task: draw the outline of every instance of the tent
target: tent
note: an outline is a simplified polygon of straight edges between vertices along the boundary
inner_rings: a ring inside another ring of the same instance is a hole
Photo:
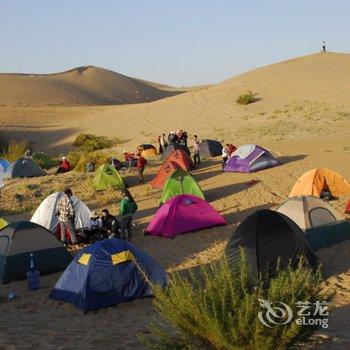
[[[0,219],[0,230],[8,225],[8,222],[5,220],[1,218]]]
[[[180,169],[173,172],[169,177],[163,189],[163,195],[162,193],[161,203],[164,203],[173,197],[182,194],[187,194],[194,195],[200,198],[205,199],[203,192],[200,187],[192,176],[187,172],[181,169]]]
[[[4,169],[2,165],[0,165],[0,191],[3,186],[4,188]]]
[[[57,234],[59,230],[58,220],[56,216],[55,216],[58,199],[62,197],[65,194],[62,192],[57,192],[48,196],[39,206],[33,215],[31,221],[44,227],[53,233]],[[79,230],[90,226],[90,220],[91,214],[89,209],[81,200],[74,196],[72,196],[71,199],[73,203],[75,212],[75,228]]]
[[[334,197],[338,197],[350,193],[350,184],[339,174],[329,169],[323,168],[319,168],[317,169],[313,169],[301,175],[294,185],[288,197],[293,197],[301,195],[310,195],[320,197],[322,191],[329,191]]]
[[[171,161],[176,163],[183,169],[188,171],[189,170],[193,169],[193,163],[190,157],[187,153],[182,150],[175,150],[167,157],[166,161]]]
[[[99,241],[85,248],[79,253],[76,256],[55,285],[50,295],[50,298],[71,303],[75,305],[83,311],[93,310],[113,305],[138,298],[151,297],[153,294],[148,280],[165,288],[167,281],[167,277],[163,268],[148,255],[130,243],[119,239],[115,238]]]
[[[263,209],[256,211],[245,219],[236,229],[234,233],[230,238],[226,247],[225,253],[231,266],[233,266],[239,261],[241,248],[245,249],[247,255],[248,263],[253,273],[262,272],[274,272],[278,264],[282,268],[286,268],[290,262],[292,267],[297,267],[300,255],[304,258],[307,265],[314,268],[317,264],[317,259],[307,241],[304,234],[297,224],[285,215],[275,211]]]
[[[95,176],[93,180],[93,186],[94,186],[96,190],[106,190],[110,188],[119,189],[120,189],[124,188],[124,184],[122,178],[116,169],[111,165],[110,165],[104,164],[106,165],[101,165],[96,172]]]
[[[141,149],[141,156],[147,159],[150,158],[156,157],[157,155],[157,148],[150,144],[142,144],[136,149]]]
[[[227,162],[224,167],[224,171],[233,172],[238,172],[249,173],[277,166],[278,162],[276,158],[268,151],[261,147],[257,145],[251,144],[245,144],[247,145],[240,146],[231,156]]]
[[[173,197],[159,208],[146,230],[146,233],[156,236],[160,236],[168,238],[174,238],[176,235],[221,225],[226,225],[226,222],[222,216],[208,203],[204,200],[198,197],[191,195],[184,194]]]
[[[338,221],[344,220],[344,217],[339,213],[330,205],[324,201],[317,197],[311,196],[298,196],[292,198],[288,200],[279,207],[276,211],[283,213],[294,221],[303,231],[320,226],[327,224],[334,223]]]
[[[170,143],[166,148],[163,154],[162,153],[162,158],[164,159],[169,157],[174,151],[179,150],[183,151],[184,152],[189,156],[190,156],[190,152],[187,146],[183,144],[175,143]]]
[[[29,269],[29,254],[33,253],[34,257],[35,269],[44,274],[61,271],[68,266],[72,259],[71,255],[66,249],[48,230],[41,226],[31,222],[25,221],[18,221],[10,224],[0,231],[0,281],[4,283],[25,278],[26,273]]]
[[[21,158],[11,164],[7,169],[5,173],[5,178],[16,178],[35,177],[44,176],[45,174],[44,170],[39,167],[31,158]]]
[[[5,172],[6,171],[10,165],[10,163],[5,159],[0,158],[0,164],[3,168]]]
[[[350,199],[345,208],[345,212],[346,214],[350,214]]]
[[[162,188],[171,174],[175,172],[177,170],[182,168],[178,165],[178,164],[171,161],[167,161],[163,164],[162,164],[157,174],[153,180],[152,180],[151,184],[153,188]]]
[[[211,157],[219,156],[222,155],[222,151],[223,147],[221,143],[219,141],[213,140],[203,140],[200,144],[200,154],[204,156]]]

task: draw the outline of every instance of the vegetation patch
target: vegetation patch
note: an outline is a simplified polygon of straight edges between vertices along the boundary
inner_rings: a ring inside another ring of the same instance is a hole
[[[250,104],[257,101],[256,94],[254,94],[249,90],[247,93],[241,94],[237,97],[236,102],[237,104],[246,105]]]
[[[219,263],[214,263],[202,268],[197,273],[190,269],[190,274],[182,275],[176,272],[170,277],[169,286],[165,291],[155,287],[155,296],[154,305],[160,317],[149,326],[147,333],[140,335],[140,339],[148,349],[228,349],[284,349],[304,338],[315,329],[310,326],[306,327],[294,322],[285,322],[270,328],[264,325],[259,319],[259,312],[263,310],[260,300],[268,300],[272,303],[282,302],[290,306],[294,315],[299,311],[295,301],[308,301],[312,303],[323,300],[325,296],[321,292],[321,278],[319,272],[312,272],[304,267],[301,260],[297,269],[277,270],[272,278],[265,276],[255,276],[251,273],[247,261],[246,254],[242,251],[239,263],[234,269],[230,268],[226,259],[222,259]]]
[[[101,165],[110,163],[111,158],[106,152],[100,151],[87,152],[81,151],[73,151],[75,152],[70,152],[67,156],[67,158],[70,162],[75,171],[80,172],[84,172],[85,168],[88,163],[94,163],[96,169]]]
[[[27,151],[28,145],[29,147],[28,142],[23,140],[19,141],[12,140],[8,145],[8,146],[4,148],[2,154],[3,158],[4,158],[10,162],[16,161],[18,159],[24,156],[26,149]]]

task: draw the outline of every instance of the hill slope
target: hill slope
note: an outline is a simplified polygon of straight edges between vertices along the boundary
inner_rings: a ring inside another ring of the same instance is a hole
[[[91,66],[86,66],[73,69],[65,72],[53,74],[0,74],[0,98],[1,104],[30,105],[78,105],[82,104],[89,105],[128,104],[153,101],[180,93],[175,88],[163,86],[159,88],[156,83],[147,82],[116,73],[108,70]]]

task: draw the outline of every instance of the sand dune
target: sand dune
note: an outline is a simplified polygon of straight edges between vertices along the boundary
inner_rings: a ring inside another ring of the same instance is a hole
[[[175,88],[140,80],[116,73],[112,71],[92,66],[86,66],[73,69],[65,72],[53,74],[0,74],[0,98],[1,104],[29,105],[101,105],[137,103],[157,100],[166,97],[179,93]]]

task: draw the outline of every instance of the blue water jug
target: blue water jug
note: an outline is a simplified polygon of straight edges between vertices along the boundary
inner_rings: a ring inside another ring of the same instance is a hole
[[[27,281],[27,285],[29,290],[36,290],[40,288],[40,275],[39,271],[35,270],[33,253],[30,253],[30,268],[28,272],[26,274]]]

